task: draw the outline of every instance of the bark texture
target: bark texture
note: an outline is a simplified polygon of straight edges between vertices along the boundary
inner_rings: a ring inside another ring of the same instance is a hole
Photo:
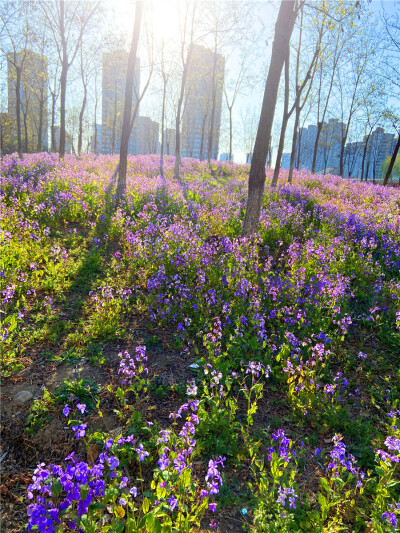
[[[396,158],[399,152],[400,146],[400,135],[399,135],[395,149],[393,154],[386,174],[383,183],[384,187],[388,184]]]
[[[135,21],[133,30],[131,47],[129,56],[125,89],[125,93],[124,112],[122,128],[120,148],[119,177],[118,176],[117,194],[120,199],[124,195],[126,188],[127,160],[129,143],[129,139],[131,131],[131,122],[133,91],[137,52],[142,14],[142,1],[137,1],[135,8]]]
[[[276,104],[278,90],[281,74],[297,13],[296,5],[294,0],[282,0],[281,3],[275,28],[275,33],[271,56],[270,65],[266,82],[261,112],[254,148],[250,171],[246,212],[242,231],[242,235],[248,237],[257,231],[262,206],[265,183],[265,168],[268,149],[270,142],[272,126]]]

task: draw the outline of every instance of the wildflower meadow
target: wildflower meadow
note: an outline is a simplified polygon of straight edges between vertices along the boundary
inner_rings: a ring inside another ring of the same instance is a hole
[[[162,177],[157,156],[129,156],[126,195],[119,201],[115,194],[115,156],[39,154],[3,157],[1,190],[2,410],[2,525],[4,531],[77,532],[358,532],[392,532],[400,529],[400,189],[295,170],[291,186],[283,169],[276,189],[267,188],[273,173],[267,169],[267,185],[258,233],[249,238],[240,237],[245,209],[249,166],[213,162],[211,173],[207,163],[184,158],[179,182],[173,179],[174,157],[166,157]]]

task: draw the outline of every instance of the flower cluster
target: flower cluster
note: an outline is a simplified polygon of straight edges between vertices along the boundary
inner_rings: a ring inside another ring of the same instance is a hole
[[[343,436],[338,434],[333,437],[332,439],[334,446],[330,453],[330,461],[328,464],[328,468],[332,473],[332,478],[339,478],[342,474],[343,469],[346,471],[359,478],[357,482],[357,487],[362,487],[362,481],[365,477],[365,473],[359,470],[355,465],[355,459],[353,455],[346,452],[346,445],[342,442]]]
[[[382,450],[377,450],[377,455],[382,458],[383,461],[389,461],[393,463],[400,463],[400,438],[392,436],[388,436],[385,441],[385,444],[389,451],[389,452]],[[389,453],[393,451],[395,453]]]
[[[289,438],[285,434],[284,430],[279,429],[272,434],[273,441],[277,443],[277,450],[273,445],[269,449],[268,460],[271,462],[274,454],[283,459],[287,463],[297,456],[295,451],[291,451],[291,442]]]
[[[395,504],[397,505],[391,504],[390,507],[390,511],[386,511],[381,515],[381,519],[388,522],[388,523],[392,525],[395,530],[397,529],[400,513],[400,503]]]
[[[140,377],[141,374],[148,374],[148,370],[144,363],[146,363],[148,359],[146,355],[146,346],[138,346],[135,350],[135,354],[136,355],[132,356],[126,351],[118,353],[121,360],[119,367],[118,373],[126,377],[125,378],[122,383],[127,383],[132,381],[136,377]]]
[[[285,507],[286,503],[286,499],[288,498],[289,504],[289,508],[291,509],[295,509],[296,507],[296,498],[299,496],[295,494],[295,492],[293,488],[282,488],[280,485],[278,489],[279,495],[277,500],[277,504],[278,503]]]

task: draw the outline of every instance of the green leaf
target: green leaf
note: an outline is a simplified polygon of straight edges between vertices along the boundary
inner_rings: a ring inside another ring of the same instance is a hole
[[[144,514],[148,513],[148,512],[150,508],[150,501],[148,497],[144,498],[142,505],[142,509]]]
[[[52,496],[56,498],[60,495],[62,491],[62,487],[61,483],[58,479],[52,484],[51,489]]]

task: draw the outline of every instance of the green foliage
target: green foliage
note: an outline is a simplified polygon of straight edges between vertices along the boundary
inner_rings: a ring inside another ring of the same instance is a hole
[[[54,393],[55,401],[58,403],[68,403],[72,398],[78,400],[86,405],[88,410],[92,410],[96,407],[102,387],[97,383],[93,381],[80,378],[75,378],[70,380],[64,380],[56,389]]]
[[[53,410],[56,400],[54,396],[44,387],[42,398],[35,399],[30,409],[25,421],[25,431],[30,435],[34,434],[46,424],[46,422],[50,420],[52,410]]]

